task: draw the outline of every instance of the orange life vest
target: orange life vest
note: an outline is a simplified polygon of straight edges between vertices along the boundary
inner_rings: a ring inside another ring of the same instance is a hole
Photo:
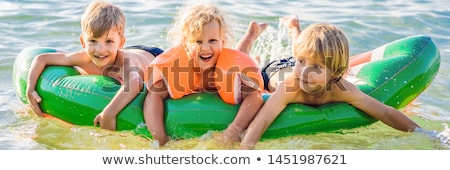
[[[250,92],[255,90],[261,92],[263,91],[263,83],[261,74],[258,66],[255,61],[246,54],[236,50],[225,48],[223,48],[216,64],[214,80],[215,84],[214,84],[220,96],[225,103],[234,104],[239,104],[242,100],[242,93],[246,93],[248,91],[242,91],[242,85],[250,86],[249,87]],[[147,88],[149,87],[158,81],[163,80],[172,99],[178,99],[184,97],[184,96],[198,91],[201,87],[200,82],[193,72],[193,60],[190,60],[183,46],[177,46],[166,51],[157,57],[155,59],[150,66],[147,74],[151,76],[146,76],[148,85]]]

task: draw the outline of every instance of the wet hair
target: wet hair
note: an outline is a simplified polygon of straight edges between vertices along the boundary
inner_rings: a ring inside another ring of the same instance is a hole
[[[120,8],[108,2],[103,1],[99,0],[91,3],[86,9],[82,17],[81,22],[82,33],[87,34],[94,37],[100,37],[104,34],[112,30],[117,31],[120,36],[124,37],[124,32],[126,21],[124,14]]]
[[[340,29],[335,26],[331,24],[322,23],[318,23],[309,26],[309,27],[302,31],[298,39],[294,42],[293,49],[293,53],[295,57],[303,56],[312,57],[316,59],[328,67],[332,72],[332,81],[338,82],[342,76],[346,73],[348,69],[349,55],[349,44],[347,39],[344,33]]]
[[[226,14],[220,9],[216,5],[209,2],[203,2],[185,6],[180,8],[178,14],[175,18],[174,25],[168,33],[168,38],[176,44],[182,44],[186,42],[195,42],[197,37],[199,37],[203,30],[202,30],[204,25],[214,21],[218,22],[220,27],[220,31],[221,35],[225,41],[225,44],[229,44],[234,38],[231,32],[232,32],[228,22],[226,19]]]

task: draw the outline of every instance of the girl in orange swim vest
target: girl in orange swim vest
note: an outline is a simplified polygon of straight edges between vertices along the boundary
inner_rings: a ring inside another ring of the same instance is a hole
[[[217,91],[224,102],[231,104],[241,104],[236,117],[220,135],[224,142],[238,142],[240,134],[248,125],[263,104],[261,95],[263,88],[262,78],[258,66],[254,60],[247,55],[253,41],[257,38],[259,33],[266,25],[261,25],[251,22],[248,30],[243,39],[239,42],[236,50],[224,47],[232,38],[230,29],[222,11],[217,7],[211,4],[198,4],[182,8],[175,20],[174,26],[168,34],[175,39],[175,47],[168,50],[156,58],[149,67],[147,78],[147,87],[149,91],[144,102],[144,116],[146,124],[154,139],[158,141],[161,147],[170,139],[166,133],[164,123],[164,100],[168,98],[179,99],[189,94],[207,91]]]

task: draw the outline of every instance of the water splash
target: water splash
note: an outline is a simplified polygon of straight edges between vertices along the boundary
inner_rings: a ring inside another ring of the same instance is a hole
[[[444,130],[438,134],[438,136],[440,140],[443,145],[443,147],[450,149],[450,130],[447,124],[443,123],[442,125],[444,126]]]
[[[259,63],[261,67],[263,67],[272,61],[281,59],[286,58],[292,56],[291,52],[292,41],[289,37],[287,29],[280,21],[277,27],[270,26],[263,31],[260,36],[255,43],[251,52],[251,56],[259,56],[261,59],[260,63]]]
[[[450,149],[450,130],[447,124],[443,123],[442,125],[444,126],[444,130],[440,132],[432,130],[425,130],[421,128],[416,128],[414,131],[414,132],[422,134],[424,134],[433,140],[435,140],[439,141],[444,148]]]

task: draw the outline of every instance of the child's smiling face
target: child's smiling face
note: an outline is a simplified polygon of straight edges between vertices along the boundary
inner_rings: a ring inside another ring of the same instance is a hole
[[[82,45],[86,50],[88,55],[91,59],[93,63],[99,67],[103,67],[111,65],[115,62],[117,55],[118,50],[123,47],[124,43],[124,39],[117,31],[111,30],[102,35],[101,37],[94,37],[90,35],[86,34],[82,34],[80,40]]]
[[[196,41],[186,44],[188,54],[190,58],[194,60],[194,67],[199,67],[202,71],[207,69],[215,66],[218,58],[222,50],[224,41],[220,29],[221,29],[219,24],[216,20],[203,25],[202,32],[195,40]]]

